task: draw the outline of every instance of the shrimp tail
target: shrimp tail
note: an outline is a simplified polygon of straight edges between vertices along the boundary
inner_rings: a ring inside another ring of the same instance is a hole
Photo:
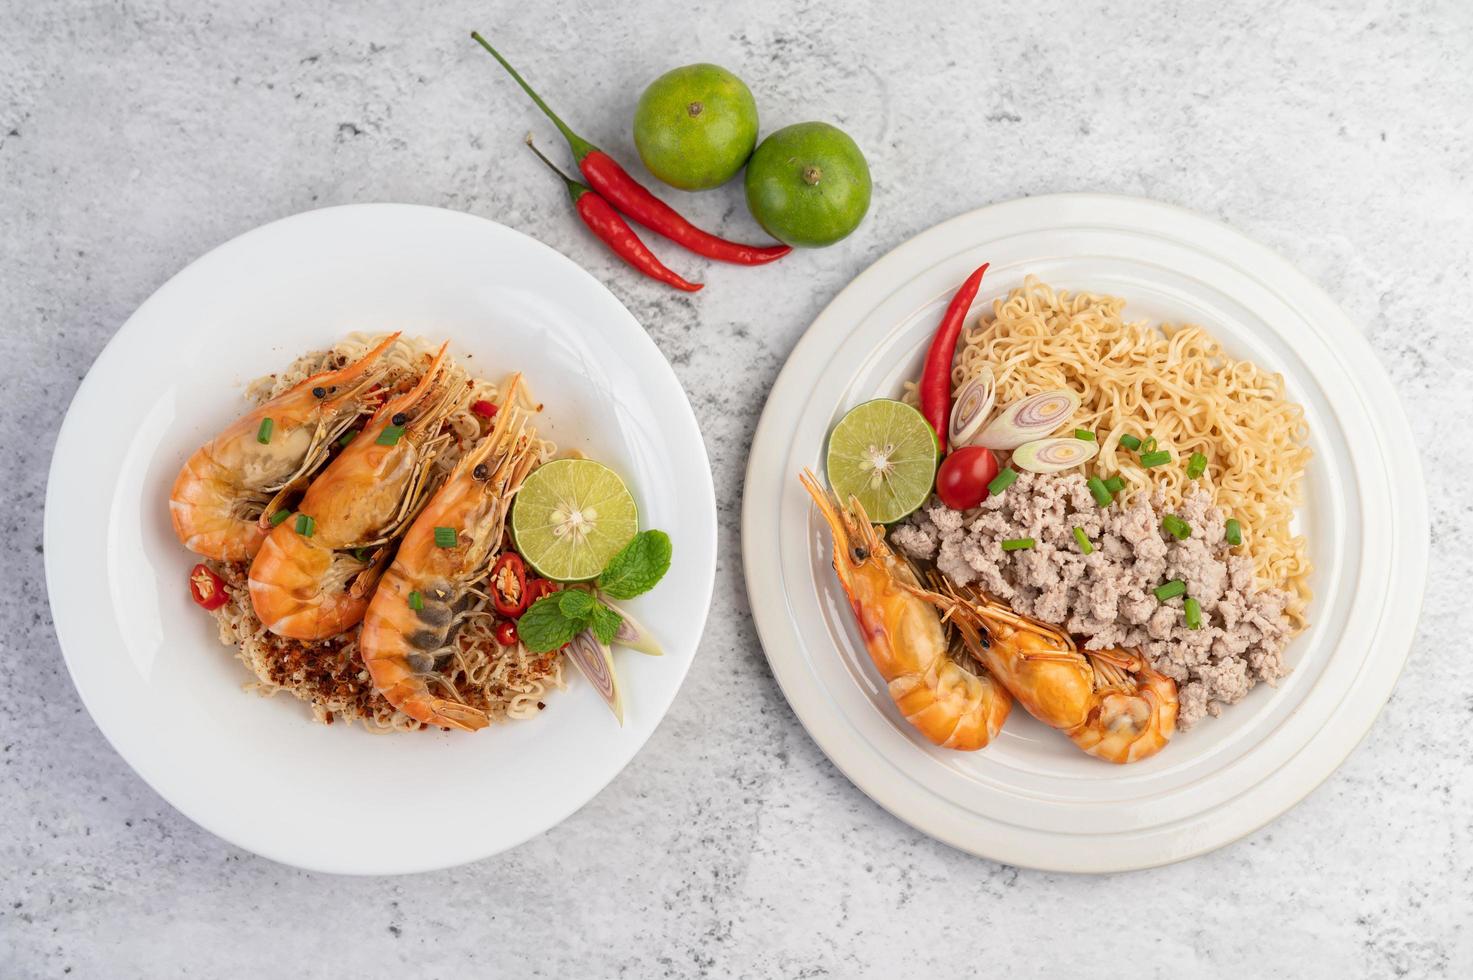
[[[428,725],[470,732],[487,727],[490,719],[484,711],[449,699],[432,696],[419,679],[409,679],[383,693],[389,702],[414,719]]]

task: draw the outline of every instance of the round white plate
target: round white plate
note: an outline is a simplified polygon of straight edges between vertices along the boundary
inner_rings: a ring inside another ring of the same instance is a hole
[[[851,283],[821,314],[798,344],[774,387],[754,439],[744,495],[743,550],[750,605],[771,666],[793,709],[821,748],[856,785],[900,819],[963,850],[1011,864],[1077,873],[1133,869],[1181,860],[1229,843],[1282,814],[1328,776],[1367,731],[1405,663],[1421,601],[1427,564],[1426,500],[1409,429],[1394,392],[1359,331],[1325,294],[1273,253],[1213,220],[1139,198],[1080,194],[1023,199],[978,210],[937,226],[892,251]],[[1128,316],[1204,324],[1233,353],[1284,373],[1290,395],[1305,406],[1315,452],[1299,517],[1316,567],[1310,627],[1286,652],[1294,672],[1276,688],[1265,687],[1174,740],[1168,750],[1142,763],[1118,768],[1086,756],[1018,709],[997,741],[978,753],[933,748],[899,717],[872,667],[831,567],[829,535],[796,479],[803,466],[821,473],[826,434],[847,409],[874,396],[898,396],[903,380],[917,375],[925,348],[956,286],[984,260],[991,263],[973,311],[981,311],[1032,273],[1057,287],[1125,296]]]
[[[594,796],[641,748],[671,704],[695,654],[714,584],[716,516],[710,468],[695,418],[673,371],[639,324],[601,284],[559,253],[509,228],[465,213],[387,203],[324,209],[277,221],[224,244],[181,271],[139,308],[102,352],[77,392],[58,438],[44,515],[46,571],[56,629],[73,681],[100,729],[139,775],[185,815],[229,842],[287,864],[337,873],[403,873],[451,866],[495,854],[557,824]],[[623,728],[571,665],[567,690],[552,693],[542,717],[480,732],[374,736],[359,727],[315,725],[305,704],[285,695],[266,700],[240,690],[250,677],[189,598],[185,573],[196,561],[173,537],[165,500],[185,456],[245,409],[242,385],[352,331],[390,331],[452,340],[452,350],[488,377],[520,369],[545,407],[538,429],[562,447],[579,449],[618,470],[636,496],[643,526],[665,529],[674,541],[674,567],[657,588],[632,604],[667,652],[661,659],[616,650],[627,710]]]

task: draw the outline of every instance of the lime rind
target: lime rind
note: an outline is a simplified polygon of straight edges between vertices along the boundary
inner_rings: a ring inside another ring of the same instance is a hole
[[[583,459],[563,459],[545,464],[530,474],[518,492],[511,515],[512,537],[522,558],[541,576],[560,582],[582,581],[594,578],[638,530],[638,514],[632,495],[617,474],[599,462]],[[575,513],[592,516],[592,526],[582,536],[566,533],[567,514]]]
[[[933,429],[916,408],[891,399],[876,399],[852,408],[837,424],[830,436],[826,470],[831,488],[844,500],[856,496],[873,522],[885,524],[896,522],[918,509],[931,494],[939,455],[939,442]],[[877,463],[884,471],[883,478],[876,478]]]

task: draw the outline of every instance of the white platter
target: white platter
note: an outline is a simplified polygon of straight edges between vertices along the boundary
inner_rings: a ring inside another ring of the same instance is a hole
[[[961,849],[1007,863],[1058,871],[1101,872],[1148,867],[1188,858],[1236,840],[1285,812],[1327,777],[1361,739],[1390,694],[1410,648],[1428,566],[1426,499],[1409,429],[1395,393],[1360,332],[1329,297],[1275,254],[1219,223],[1170,206],[1134,198],[1081,194],[1022,199],[974,211],[933,228],[889,253],[857,278],[822,312],[792,353],[770,396],[753,442],[744,495],[743,553],[750,604],[771,667],[794,710],[819,746],[861,790],[913,827]],[[1283,373],[1291,396],[1306,406],[1315,453],[1299,518],[1314,560],[1312,626],[1286,652],[1294,672],[1275,689],[1260,685],[1243,701],[1176,738],[1166,752],[1130,767],[1114,767],[1079,753],[1069,742],[1015,709],[998,741],[978,753],[959,753],[932,747],[898,716],[869,661],[832,569],[828,533],[796,480],[803,466],[821,473],[827,433],[847,409],[874,396],[898,396],[903,380],[917,375],[924,350],[955,287],[984,260],[990,263],[973,315],[1033,273],[1055,286],[1125,296],[1127,317],[1202,323],[1233,353]]]
[[[461,213],[403,205],[362,205],[309,212],[261,227],[221,246],[182,270],[139,308],[102,352],[78,390],[58,437],[44,516],[47,581],[58,637],[76,688],[100,729],[139,775],[185,815],[230,842],[281,862],[336,873],[401,873],[451,866],[495,854],[557,824],[604,787],[644,744],[673,701],[697,648],[714,582],[716,515],[708,458],[690,406],[672,370],[639,324],[601,284],[557,252],[502,225]],[[313,723],[305,706],[286,695],[265,701],[240,689],[250,676],[216,639],[214,625],[189,600],[185,574],[195,562],[173,536],[165,500],[185,456],[245,409],[242,385],[350,332],[391,330],[452,340],[452,349],[489,377],[520,369],[545,407],[538,429],[565,449],[577,448],[618,470],[636,496],[643,526],[666,529],[675,543],[673,570],[654,591],[635,601],[638,616],[665,645],[661,659],[616,650],[627,710],[623,728],[571,666],[569,688],[552,694],[542,717],[468,735],[437,732],[390,736]]]

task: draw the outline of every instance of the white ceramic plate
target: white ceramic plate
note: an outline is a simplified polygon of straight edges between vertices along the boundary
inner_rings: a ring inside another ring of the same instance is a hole
[[[772,669],[793,708],[818,744],[853,782],[889,811],[926,833],[972,853],[1017,865],[1081,873],[1133,869],[1180,860],[1229,843],[1282,814],[1330,774],[1366,732],[1391,691],[1407,655],[1422,597],[1427,561],[1426,499],[1410,432],[1394,391],[1358,330],[1326,295],[1276,255],[1214,221],[1160,203],[1103,195],[1061,195],[1019,200],[979,210],[937,226],[892,251],[850,284],[815,321],[778,377],[754,439],[744,496],[743,551],[751,608]],[[1056,287],[1112,293],[1128,299],[1127,316],[1204,324],[1234,353],[1284,373],[1290,395],[1305,406],[1315,452],[1300,520],[1316,566],[1310,628],[1286,652],[1294,672],[1275,689],[1260,685],[1248,698],[1178,737],[1159,756],[1125,768],[1098,762],[1016,709],[999,739],[980,753],[961,753],[933,748],[899,717],[871,665],[830,565],[829,534],[796,480],[803,466],[820,473],[827,434],[844,412],[867,398],[899,395],[902,381],[917,375],[925,348],[955,287],[983,260],[992,263],[973,310],[982,310],[1033,272]]]
[[[48,486],[45,527],[46,575],[58,637],[78,692],[104,734],[140,775],[183,814],[232,843],[285,863],[337,873],[402,873],[455,865],[495,854],[551,827],[578,809],[614,777],[644,744],[672,702],[696,651],[714,583],[716,516],[709,464],[693,413],[676,377],[645,331],[605,288],[563,255],[502,225],[461,213],[403,205],[363,205],[314,211],[267,225],[220,246],[173,277],[132,316],[99,356],[75,397],[58,439]],[[519,368],[546,407],[538,428],[562,447],[580,449],[621,472],[638,502],[643,526],[666,529],[675,543],[672,573],[636,604],[637,614],[665,645],[661,659],[616,650],[627,714],[622,728],[574,668],[541,717],[468,735],[437,732],[392,736],[312,723],[306,706],[287,695],[265,700],[240,690],[249,675],[216,639],[214,623],[189,600],[185,575],[195,561],[174,539],[165,502],[175,474],[188,454],[246,408],[241,385],[353,330],[391,330],[452,340],[452,349],[489,377]]]

